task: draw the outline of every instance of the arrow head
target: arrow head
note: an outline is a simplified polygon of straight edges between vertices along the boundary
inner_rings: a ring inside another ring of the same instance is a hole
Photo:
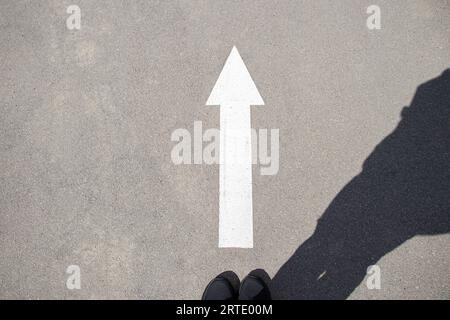
[[[236,47],[234,47],[228,57],[216,83],[205,105],[243,104],[244,105],[264,105],[264,102],[257,89]]]

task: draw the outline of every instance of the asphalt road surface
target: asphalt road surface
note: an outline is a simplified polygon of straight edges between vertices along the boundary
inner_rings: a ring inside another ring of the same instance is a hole
[[[254,268],[263,268],[272,276],[273,297],[292,299],[450,299],[450,72],[450,0],[370,1],[245,1],[86,1],[16,1],[0,0],[0,298],[53,299],[198,299],[210,279],[224,270],[234,270],[241,278]],[[219,128],[219,107],[204,105],[233,46],[239,51],[266,105],[251,107],[252,128],[279,129],[279,169],[276,175],[260,175],[260,164],[253,165],[253,248],[219,248],[219,168],[218,164],[174,164],[170,155],[176,143],[170,139],[174,130],[186,128],[193,135],[194,121],[201,121],[204,129]],[[375,3],[380,9],[381,29],[369,29],[367,8]],[[81,11],[81,29],[69,29],[66,20],[72,15],[65,10],[75,4]],[[68,266],[79,266],[81,289],[68,289]],[[367,267],[377,265],[380,287],[368,286]]]

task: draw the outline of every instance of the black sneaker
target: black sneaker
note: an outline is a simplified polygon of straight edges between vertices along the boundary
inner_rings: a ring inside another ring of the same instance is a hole
[[[241,283],[239,291],[239,300],[271,300],[271,296],[269,288],[269,284],[271,280],[269,275],[262,269],[256,269],[251,272]]]
[[[231,271],[227,271],[222,273],[215,278],[209,283],[204,292],[202,296],[202,300],[237,300],[238,298],[240,281],[238,276],[233,272]]]

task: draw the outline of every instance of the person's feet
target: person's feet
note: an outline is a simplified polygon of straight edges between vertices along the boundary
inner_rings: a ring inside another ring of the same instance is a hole
[[[202,300],[237,300],[238,298],[240,281],[238,276],[234,272],[230,271],[227,271],[222,273],[216,277],[209,283],[204,292],[202,296]]]
[[[270,276],[262,269],[253,270],[240,284],[239,278],[233,271],[227,271],[222,273],[213,279],[208,285],[203,293],[202,300],[270,300],[271,297],[268,285],[270,281]]]
[[[269,288],[270,277],[264,270],[260,269],[256,269],[249,273],[249,274],[241,283],[239,291],[239,300],[271,300],[271,296]]]

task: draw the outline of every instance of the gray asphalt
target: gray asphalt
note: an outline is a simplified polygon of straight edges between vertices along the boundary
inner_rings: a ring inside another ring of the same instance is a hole
[[[423,162],[423,148],[419,167],[434,167],[427,201],[421,202],[424,192],[406,169],[392,169],[412,191],[398,198],[394,189],[381,196],[389,182],[382,176],[403,159],[396,161],[396,149],[376,148],[393,132],[398,132],[403,142],[411,147],[406,154],[416,156],[414,135],[407,135],[399,124],[404,106],[438,106],[443,113],[440,121],[450,126],[448,92],[448,76],[441,76],[450,65],[450,0],[383,1],[205,1],[0,1],[0,298],[50,299],[198,299],[212,276],[231,268],[242,278],[253,268],[264,268],[274,279],[274,297],[297,298],[402,299],[450,299],[450,204],[432,195],[448,193],[448,131],[439,126],[441,134],[430,147],[430,159],[439,159],[438,163]],[[219,108],[204,106],[232,46],[237,46],[266,104],[252,109],[253,128],[280,128],[280,169],[276,176],[261,176],[257,165],[253,170],[254,249],[218,249],[219,166],[215,165],[174,165],[169,154],[175,144],[169,137],[177,127],[192,130],[194,121],[203,121],[204,128],[219,128]],[[377,264],[381,271],[381,290],[369,290],[361,273],[369,264]],[[319,217],[327,223],[317,247],[309,246],[307,255],[293,253],[314,233]],[[373,3],[381,7],[382,30],[368,30],[366,8]],[[66,267],[77,264],[81,269],[81,290],[66,289]],[[67,7],[76,3],[81,9],[81,30],[66,29]],[[304,279],[331,270],[323,292],[309,280],[306,288],[297,287]],[[419,86],[439,77],[430,90],[432,100],[413,100]],[[348,220],[330,217],[334,212],[352,214],[359,205],[359,213]],[[394,214],[387,219],[385,198],[390,199]],[[358,243],[353,233],[366,235],[369,240]],[[436,214],[424,220],[420,214],[429,209]],[[317,266],[316,257],[328,258],[325,266]],[[426,122],[424,132],[434,132],[433,123]],[[409,204],[427,204],[426,208],[415,209]],[[362,197],[355,200],[355,187]],[[345,206],[350,196],[353,207]],[[385,153],[393,156],[384,163]],[[370,210],[370,223],[364,220]],[[360,187],[369,185],[366,194]],[[404,127],[414,127],[413,120]]]

